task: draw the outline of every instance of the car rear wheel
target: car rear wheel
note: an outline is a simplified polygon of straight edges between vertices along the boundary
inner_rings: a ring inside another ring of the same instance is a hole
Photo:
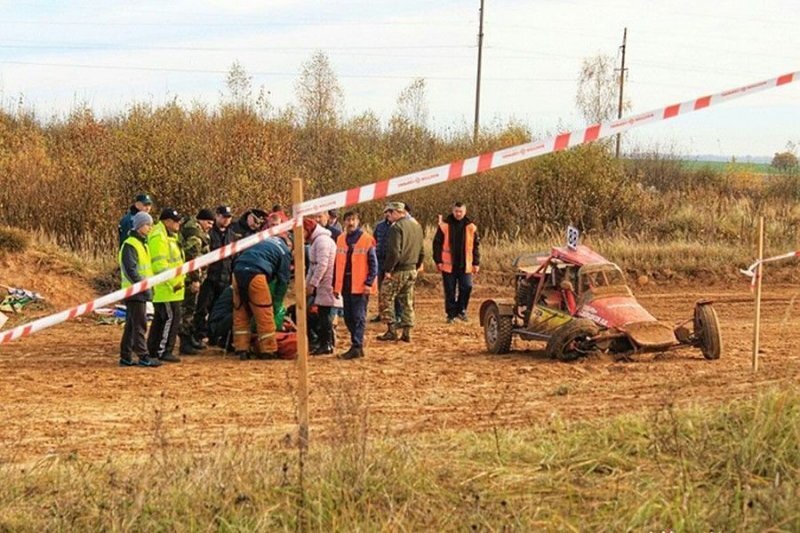
[[[562,361],[571,361],[586,355],[593,350],[588,350],[585,345],[585,341],[599,333],[599,327],[592,321],[585,319],[575,319],[563,325],[556,329],[553,335],[549,340],[546,348],[546,352],[549,357],[558,359]]]
[[[694,333],[703,354],[706,359],[713,360],[719,359],[723,349],[723,344],[717,314],[710,304],[696,306],[694,320]]]
[[[486,311],[484,319],[484,333],[486,345],[489,352],[495,354],[504,354],[510,351],[512,339],[512,317],[501,315],[497,305],[491,305]]]

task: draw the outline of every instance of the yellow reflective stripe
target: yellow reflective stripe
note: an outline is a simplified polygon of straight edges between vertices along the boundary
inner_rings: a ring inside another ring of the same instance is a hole
[[[236,335],[250,335],[250,331],[248,330],[240,330],[238,331],[234,331],[233,334]]]
[[[274,337],[277,334],[273,333],[267,333],[259,336],[258,339],[261,340],[268,338]]]

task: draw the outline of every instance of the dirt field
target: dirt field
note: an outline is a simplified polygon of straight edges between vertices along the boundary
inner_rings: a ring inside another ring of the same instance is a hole
[[[487,355],[475,314],[469,324],[446,325],[438,289],[427,289],[418,295],[418,323],[412,344],[385,344],[369,339],[366,359],[349,362],[326,357],[310,359],[312,445],[341,430],[344,417],[365,407],[369,410],[369,433],[399,435],[462,428],[522,427],[556,417],[574,420],[652,409],[670,402],[709,404],[750,395],[774,385],[796,385],[800,376],[800,358],[793,342],[799,339],[800,313],[795,307],[800,287],[770,287],[764,292],[761,371],[755,376],[750,369],[753,305],[745,282],[733,289],[649,286],[637,291],[643,304],[662,320],[675,321],[689,316],[695,298],[714,297],[727,348],[721,361],[705,361],[697,350],[685,349],[624,363],[598,358],[568,364],[545,359],[542,344],[515,342],[515,352],[507,356]],[[260,439],[270,446],[287,445],[295,431],[296,365],[285,361],[240,361],[214,350],[159,369],[117,367],[119,327],[97,325],[89,318],[65,324],[0,348],[0,462],[28,462],[50,454],[73,454],[100,459],[114,453],[139,454],[165,442],[178,448],[199,451],[243,439]],[[473,297],[473,312],[485,297],[508,292],[507,288],[478,286]],[[383,326],[371,324],[367,335],[373,339]]]

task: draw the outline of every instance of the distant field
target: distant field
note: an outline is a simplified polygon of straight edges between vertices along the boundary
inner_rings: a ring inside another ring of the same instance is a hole
[[[708,169],[717,172],[723,172],[733,170],[740,172],[749,172],[759,174],[780,174],[781,172],[770,165],[766,163],[748,163],[712,161],[682,160],[681,163],[686,170],[693,171],[703,169]]]

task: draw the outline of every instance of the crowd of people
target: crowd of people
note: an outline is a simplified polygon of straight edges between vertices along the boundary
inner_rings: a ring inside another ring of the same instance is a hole
[[[296,273],[293,262],[293,237],[288,231],[274,235],[239,253],[182,276],[178,276],[126,299],[126,321],[120,347],[120,365],[155,367],[165,362],[180,363],[179,355],[195,356],[212,344],[234,351],[241,360],[280,358],[283,342],[294,334],[293,306],[287,308],[284,302],[292,276],[304,274],[307,295],[310,353],[316,357],[336,353],[335,323],[342,317],[350,337],[349,349],[337,355],[344,360],[363,358],[369,298],[378,294],[379,312],[371,321],[386,323],[386,331],[376,338],[382,342],[411,342],[411,331],[415,324],[414,288],[425,258],[423,229],[405,202],[386,203],[383,218],[374,225],[374,236],[364,229],[358,211],[347,211],[340,219],[335,209],[303,219],[306,273]],[[162,209],[156,222],[151,214],[153,200],[148,194],[139,194],[119,223],[119,260],[123,288],[253,234],[289,220],[280,204],[267,211],[249,208],[235,222],[230,206],[223,205],[188,216],[169,206]],[[466,205],[457,201],[446,218],[440,217],[433,243],[433,259],[443,277],[446,322],[466,321],[473,276],[480,268],[480,240],[476,225],[466,215]],[[153,319],[148,330],[147,302],[153,302]]]

